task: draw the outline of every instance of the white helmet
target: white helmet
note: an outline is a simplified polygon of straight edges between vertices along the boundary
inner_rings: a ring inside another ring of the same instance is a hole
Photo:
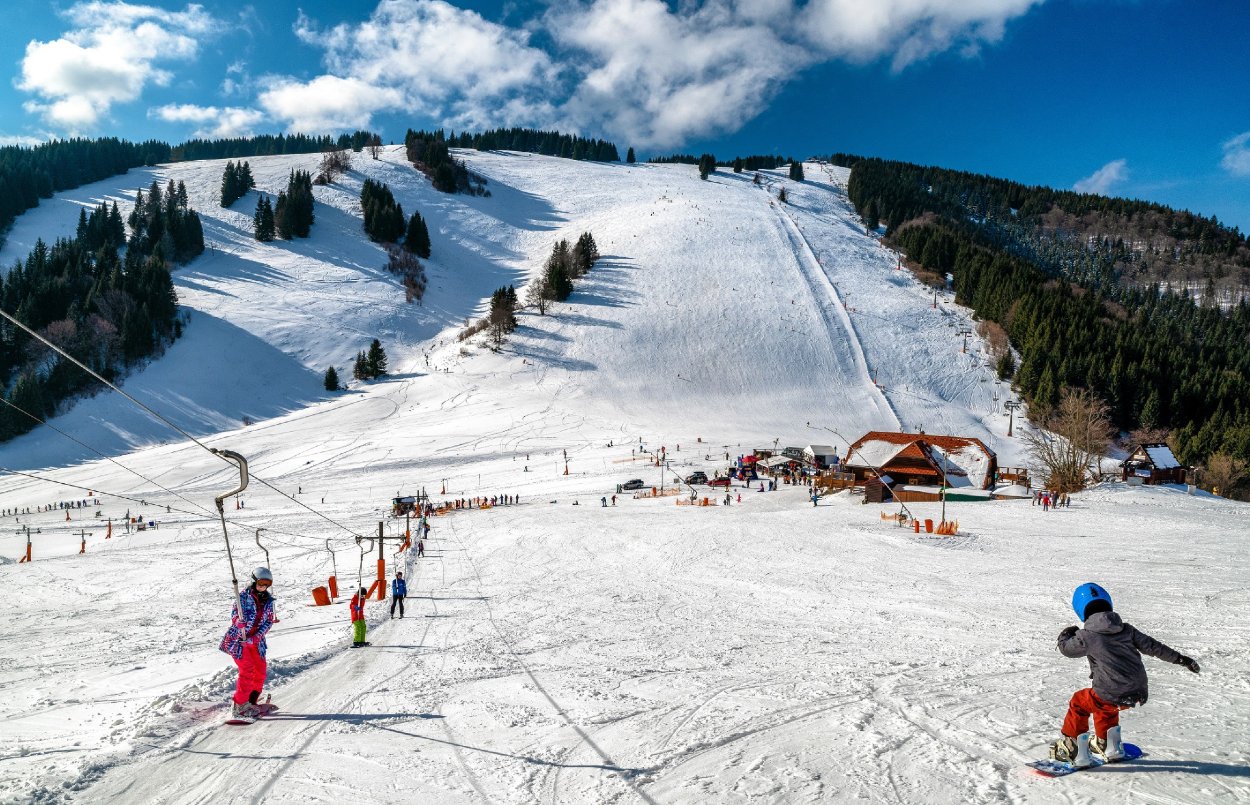
[[[265,580],[273,582],[273,576],[271,572],[267,567],[259,566],[253,570],[252,577],[254,581]]]

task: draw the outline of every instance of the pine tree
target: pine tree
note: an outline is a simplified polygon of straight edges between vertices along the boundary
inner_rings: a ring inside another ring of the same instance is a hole
[[[735,157],[733,164],[733,171],[736,175],[742,173],[743,169],[743,161],[741,157]]]
[[[632,146],[628,148],[627,153],[626,160],[627,164],[634,164],[636,160],[635,152]]]
[[[791,180],[800,182],[804,181],[804,174],[802,162],[794,161],[790,163],[789,173],[789,177]]]
[[[239,196],[238,187],[238,178],[233,161],[228,161],[225,167],[222,180],[220,203],[223,208],[229,208]]]
[[[256,241],[268,242],[273,241],[276,233],[275,218],[272,206],[267,196],[262,195],[258,201],[253,221]]]
[[[714,155],[705,153],[699,158],[698,167],[701,180],[707,180],[709,175],[716,170],[716,160]]]
[[[274,210],[275,229],[277,236],[285,240],[291,240],[294,236],[293,211],[285,191],[279,191]]]
[[[374,379],[383,376],[387,374],[387,358],[379,340],[374,338],[370,346],[365,361],[366,370],[369,378]]]
[[[324,388],[328,391],[338,391],[340,387],[337,372],[334,366],[330,366],[326,371],[324,377]]]
[[[431,253],[431,246],[429,232],[426,224],[418,212],[414,212],[408,222],[404,243],[406,249],[420,257],[428,259]]]
[[[779,191],[777,196],[778,200],[782,203],[788,203],[788,195],[785,187],[781,187]]]
[[[357,380],[364,380],[369,378],[366,355],[364,351],[359,351],[355,359],[353,367],[353,378]]]

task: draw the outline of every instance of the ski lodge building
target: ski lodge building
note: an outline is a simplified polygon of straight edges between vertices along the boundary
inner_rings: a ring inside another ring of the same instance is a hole
[[[998,468],[996,454],[976,438],[952,436],[873,431],[865,435],[852,445],[842,465],[843,471],[854,474],[856,485],[863,485],[868,502],[882,502],[892,498],[905,502],[936,501],[941,499],[941,488],[946,486],[946,500],[988,500]]]
[[[1122,480],[1150,485],[1165,484],[1186,484],[1187,469],[1179,463],[1170,449],[1165,443],[1140,444],[1122,464]],[[1135,481],[1129,479],[1141,479]]]

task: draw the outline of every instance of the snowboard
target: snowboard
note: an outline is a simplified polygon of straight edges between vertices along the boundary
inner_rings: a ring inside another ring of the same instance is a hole
[[[1053,778],[1065,776],[1076,772],[1094,770],[1108,763],[1097,755],[1091,753],[1092,766],[1079,768],[1067,762],[1048,759],[1035,761],[1025,764],[1042,776]],[[1116,762],[1130,762],[1144,756],[1143,751],[1136,745],[1124,742],[1123,747],[1125,754],[1124,759]]]
[[[365,641],[365,642],[359,645],[352,644],[352,648],[357,648],[370,646],[372,642],[368,641]]]
[[[226,725],[249,725],[255,723],[256,720],[271,715],[278,710],[278,706],[273,704],[267,698],[266,702],[256,705],[256,715],[253,717],[231,717],[226,720]]]

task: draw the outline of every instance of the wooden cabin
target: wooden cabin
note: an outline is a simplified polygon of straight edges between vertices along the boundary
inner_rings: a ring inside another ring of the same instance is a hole
[[[1187,482],[1187,468],[1183,467],[1166,444],[1157,443],[1139,445],[1122,464],[1122,480],[1128,482],[1130,478],[1140,478],[1145,485],[1169,484],[1183,484]]]

